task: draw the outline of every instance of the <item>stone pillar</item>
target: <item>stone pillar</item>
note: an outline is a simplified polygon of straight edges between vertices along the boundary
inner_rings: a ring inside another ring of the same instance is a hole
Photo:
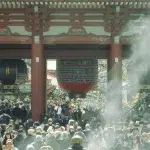
[[[46,72],[46,60],[44,54],[43,37],[43,30],[41,25],[40,29],[39,34],[38,36],[35,36],[35,27],[33,24],[32,37],[32,42],[31,59],[31,79],[31,105],[32,117],[33,121],[40,121],[42,116],[42,115],[46,113],[46,77],[47,79]]]
[[[111,93],[109,97],[109,101],[113,101],[113,103],[116,103],[116,107],[117,107],[121,108],[122,106],[122,46],[119,41],[120,41],[120,39],[119,37],[115,37],[113,40],[113,42],[110,46],[110,49],[108,61],[108,87],[109,93]]]

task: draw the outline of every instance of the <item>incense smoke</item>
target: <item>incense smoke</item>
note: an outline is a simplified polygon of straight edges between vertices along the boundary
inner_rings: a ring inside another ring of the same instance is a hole
[[[134,93],[137,93],[139,89],[140,83],[140,82],[144,77],[150,69],[150,19],[145,17],[141,17],[141,18],[137,20],[134,22],[129,22],[126,27],[125,30],[135,35],[135,39],[133,41],[131,46],[132,52],[131,56],[128,60],[131,65],[132,62],[132,69],[131,67],[128,73],[129,79],[132,83],[132,88],[134,88],[133,91],[137,91]],[[104,114],[105,118],[105,121],[112,126],[114,125],[114,122],[119,121],[122,117],[125,122],[126,118],[123,118],[125,116],[122,116],[122,111],[119,109],[118,104],[120,103],[119,99],[120,95],[118,93],[120,86],[117,81],[111,81],[108,85],[109,96],[109,100],[107,103],[105,110],[106,110],[106,114]],[[98,144],[104,145],[104,147],[109,144],[114,140],[114,134],[111,134],[107,136],[110,138],[105,141],[104,142],[103,137],[99,137],[99,138],[100,139],[96,140],[89,141],[89,150],[93,149],[97,150],[99,149]],[[98,128],[95,136],[100,136],[97,134],[102,132],[101,127],[100,129]],[[118,127],[122,129],[122,126]],[[115,131],[111,132],[114,133]]]

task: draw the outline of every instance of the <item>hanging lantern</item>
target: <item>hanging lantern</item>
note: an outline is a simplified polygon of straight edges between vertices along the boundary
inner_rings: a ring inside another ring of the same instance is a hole
[[[8,85],[19,84],[25,81],[27,77],[27,67],[24,61],[20,59],[2,59],[4,60],[0,60],[0,80],[3,85]]]
[[[64,60],[60,59],[62,60],[57,60],[56,66],[57,68],[57,72],[56,74],[59,86],[68,93],[71,98],[74,95],[78,95],[78,97],[85,97],[85,93],[86,93],[91,90],[96,83],[97,83],[98,73],[98,60],[96,59],[86,59],[80,60],[82,59],[70,60]]]

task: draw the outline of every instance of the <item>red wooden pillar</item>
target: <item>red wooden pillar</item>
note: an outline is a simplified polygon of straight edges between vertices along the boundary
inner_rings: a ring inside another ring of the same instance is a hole
[[[32,64],[31,73],[31,105],[32,117],[33,121],[40,121],[43,114],[46,113],[46,60],[44,54],[43,37],[43,31],[42,26],[40,27],[39,36],[35,36],[35,27],[33,24],[32,37],[32,42],[31,59]]]
[[[110,49],[108,61],[108,87],[110,95],[109,100],[109,101],[113,101],[114,104],[116,104],[116,107],[121,108],[122,106],[122,46],[119,42],[115,42],[115,39],[114,42],[110,45]]]

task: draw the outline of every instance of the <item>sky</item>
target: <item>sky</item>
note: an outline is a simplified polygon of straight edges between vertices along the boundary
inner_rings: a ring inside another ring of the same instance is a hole
[[[48,60],[47,63],[47,69],[50,70],[56,70],[56,60]]]

